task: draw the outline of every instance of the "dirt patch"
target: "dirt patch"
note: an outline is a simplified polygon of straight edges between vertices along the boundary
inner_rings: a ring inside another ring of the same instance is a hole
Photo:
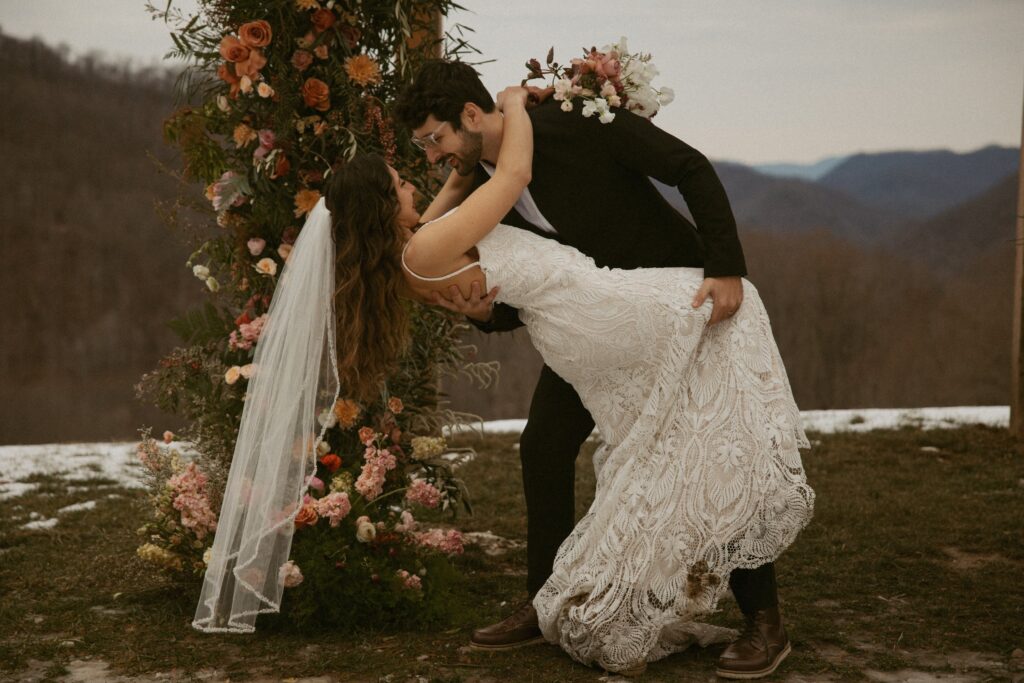
[[[948,546],[941,549],[950,559],[950,565],[955,569],[959,571],[973,571],[990,563],[998,561],[1006,561],[1006,558],[996,553],[971,553],[963,551],[955,547]]]

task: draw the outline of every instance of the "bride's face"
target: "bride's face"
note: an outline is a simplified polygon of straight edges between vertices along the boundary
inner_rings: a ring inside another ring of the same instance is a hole
[[[412,184],[402,179],[394,168],[389,165],[389,171],[392,177],[399,204],[399,211],[397,219],[398,225],[403,228],[410,228],[419,222],[420,215],[415,206],[415,201],[414,197],[416,189]]]

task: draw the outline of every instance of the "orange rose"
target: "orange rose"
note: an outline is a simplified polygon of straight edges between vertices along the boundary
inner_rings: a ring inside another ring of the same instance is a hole
[[[294,52],[291,58],[291,63],[298,71],[302,72],[312,64],[313,60],[312,54],[306,50],[299,49]]]
[[[336,21],[336,16],[330,9],[319,9],[310,17],[315,31],[320,34],[332,27]]]
[[[222,63],[218,68],[218,76],[224,81],[230,85],[230,97],[235,98],[240,90],[240,80],[234,72],[234,68],[226,63]]]
[[[315,505],[311,503],[302,506],[295,518],[295,528],[301,528],[305,526],[313,526],[318,522],[319,518]]]
[[[314,48],[314,53],[318,58],[322,60],[327,59],[328,55],[328,46],[323,44]]]
[[[335,414],[342,426],[347,429],[354,425],[360,414],[360,408],[355,402],[348,399],[342,399],[337,401],[334,407]]]
[[[284,154],[279,154],[276,159],[275,166],[270,176],[272,180],[285,175],[290,171],[290,163]]]
[[[325,466],[333,474],[342,464],[340,457],[335,454],[331,453],[320,458],[319,462]]]
[[[388,401],[388,409],[393,413],[397,414],[401,413],[404,407],[403,403],[401,399],[397,397],[391,397]]]
[[[246,46],[252,48],[258,48],[267,46],[271,41],[272,32],[270,24],[267,21],[261,20],[246,23],[241,26],[239,30],[239,34],[240,42]]]
[[[296,208],[294,212],[295,217],[299,217],[310,212],[319,200],[321,195],[318,190],[302,189],[297,192],[294,198],[294,203]],[[339,401],[335,407],[335,411],[338,415],[339,420],[343,420],[337,406],[343,402]],[[344,425],[347,429],[351,424]]]
[[[229,35],[223,38],[220,44],[219,49],[221,56],[227,61],[236,63],[248,59],[250,50],[236,37]]]
[[[255,79],[261,69],[265,66],[267,61],[261,50],[255,49],[251,49],[246,60],[235,62],[235,69],[236,73],[239,77],[246,76],[251,79]]]
[[[329,88],[325,82],[315,78],[308,78],[303,85],[301,92],[306,105],[321,111],[325,111],[330,108],[329,92]]]
[[[368,441],[372,441],[375,437],[376,433],[374,429],[368,426],[365,426],[359,429],[358,435],[359,441],[365,445]]]

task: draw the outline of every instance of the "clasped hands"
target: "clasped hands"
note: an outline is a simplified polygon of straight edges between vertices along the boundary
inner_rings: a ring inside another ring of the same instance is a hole
[[[691,303],[692,308],[699,308],[709,296],[713,302],[712,314],[707,325],[713,325],[733,315],[743,302],[743,291],[741,278],[737,276],[730,277],[705,278]],[[484,323],[490,321],[493,313],[493,303],[500,289],[497,285],[484,296],[479,280],[472,281],[470,297],[465,299],[457,286],[453,285],[449,288],[451,300],[444,298],[437,292],[432,292],[431,297],[434,304]]]

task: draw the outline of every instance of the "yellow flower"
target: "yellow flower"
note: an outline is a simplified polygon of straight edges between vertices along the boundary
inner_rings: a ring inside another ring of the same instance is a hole
[[[300,11],[305,10],[314,10],[320,8],[319,2],[316,0],[295,0],[296,9]]]
[[[349,428],[354,425],[361,412],[359,406],[354,402],[348,399],[341,399],[336,402],[333,409],[338,420],[345,429]]]
[[[364,87],[372,83],[380,83],[382,79],[379,66],[375,60],[364,54],[360,54],[346,59],[344,63],[344,68],[347,75],[350,80],[359,85]]]
[[[319,200],[321,195],[318,190],[303,189],[296,193],[294,200],[295,208],[294,215],[298,217],[309,213]]]
[[[240,124],[233,130],[233,137],[236,147],[240,148],[257,139],[258,135],[254,129],[245,124]]]

